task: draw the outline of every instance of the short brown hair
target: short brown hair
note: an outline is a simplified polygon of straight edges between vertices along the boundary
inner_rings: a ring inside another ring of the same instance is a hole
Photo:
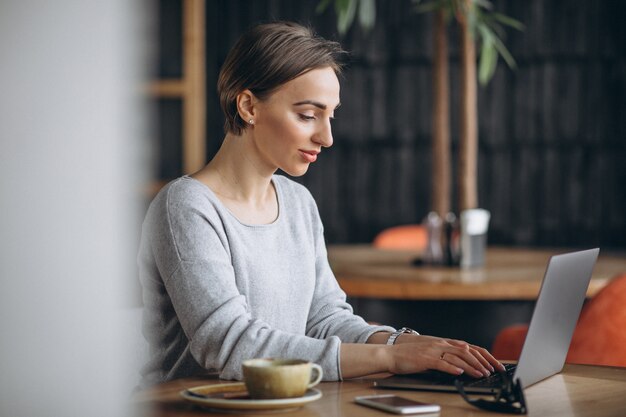
[[[346,53],[337,42],[327,40],[318,36],[309,28],[290,22],[276,22],[256,25],[242,35],[227,56],[220,72],[217,86],[220,103],[225,116],[225,132],[240,135],[248,124],[239,117],[236,99],[241,92],[248,89],[260,100],[264,100],[274,91],[282,85],[304,73],[317,68],[330,67],[339,75],[343,66],[343,58]]]

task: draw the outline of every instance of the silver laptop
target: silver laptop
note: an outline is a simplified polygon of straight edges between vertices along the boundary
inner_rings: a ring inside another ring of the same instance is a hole
[[[561,371],[565,362],[574,330],[580,314],[593,269],[599,252],[599,248],[553,256],[549,261],[519,360],[517,365],[507,365],[507,372],[525,388]],[[437,391],[456,391],[455,380],[460,379],[463,383],[465,391],[469,393],[493,393],[501,387],[503,377],[497,373],[487,378],[474,379],[468,376],[457,377],[437,371],[429,371],[407,375],[398,375],[374,381],[376,387],[426,390]]]

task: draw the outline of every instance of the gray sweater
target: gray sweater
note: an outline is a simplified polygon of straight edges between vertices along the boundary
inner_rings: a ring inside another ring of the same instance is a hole
[[[150,357],[142,372],[144,385],[217,370],[224,379],[242,379],[241,362],[249,358],[274,357],[307,359],[323,366],[325,380],[340,380],[339,346],[341,342],[363,343],[375,331],[394,331],[389,327],[369,325],[352,311],[329,266],[323,234],[323,227],[313,198],[304,187],[284,177],[276,175],[272,179],[278,196],[279,217],[269,225],[246,225],[239,221],[219,200],[207,186],[187,176],[175,180],[161,190],[149,207],[144,223],[138,260],[143,293],[144,313],[143,332],[150,345]]]

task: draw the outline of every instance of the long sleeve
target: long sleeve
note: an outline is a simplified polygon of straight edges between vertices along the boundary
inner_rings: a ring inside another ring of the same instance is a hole
[[[346,302],[346,294],[339,286],[329,264],[321,220],[318,220],[316,229],[315,244],[315,253],[316,285],[315,292],[307,327],[307,335],[317,338],[325,338],[331,336],[338,336],[343,342],[356,343],[365,343],[371,334],[381,331],[394,332],[394,328],[387,326],[378,326],[370,325],[359,316],[354,314],[351,305]],[[316,206],[314,206],[314,215],[319,219]]]
[[[242,379],[241,363],[248,358],[269,357],[302,358],[322,365],[325,380],[340,380],[339,349],[341,342],[363,342],[377,328],[367,325],[360,317],[354,316],[328,265],[320,220],[312,197],[303,187],[283,177],[275,176],[273,180],[279,201],[279,217],[274,223],[267,225],[247,225],[240,222],[206,186],[189,177],[183,177],[166,186],[150,205],[143,229],[139,260],[144,303],[144,333],[151,346],[151,357],[144,369],[144,384],[218,370],[223,379]]]

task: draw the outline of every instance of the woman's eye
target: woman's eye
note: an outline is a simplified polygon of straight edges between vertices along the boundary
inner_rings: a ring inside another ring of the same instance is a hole
[[[306,121],[315,120],[315,118],[314,116],[310,116],[305,114],[299,114],[300,119]]]

